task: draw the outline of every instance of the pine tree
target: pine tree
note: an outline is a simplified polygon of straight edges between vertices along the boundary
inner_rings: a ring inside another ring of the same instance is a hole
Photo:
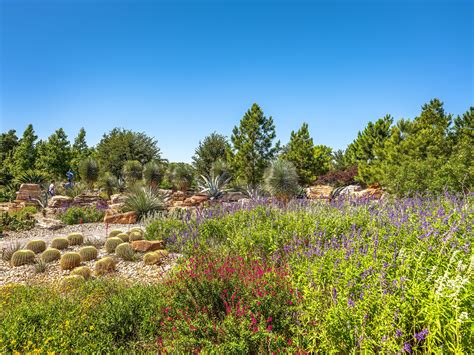
[[[292,130],[289,143],[283,148],[283,152],[279,158],[289,161],[295,166],[299,179],[299,183],[303,185],[308,185],[323,171],[327,168],[320,166],[319,158],[325,153],[320,150],[316,151],[313,142],[313,140],[310,136],[307,122],[302,124],[301,128],[296,132]]]
[[[192,159],[195,170],[197,175],[212,176],[216,164],[225,163],[227,158],[227,152],[229,148],[229,144],[225,136],[214,132],[200,141],[198,146],[195,151],[195,154]]]
[[[265,169],[269,166],[271,161],[275,156],[279,149],[279,142],[273,147],[273,141],[276,137],[275,128],[272,117],[265,117],[263,112],[257,104],[253,104],[250,110],[247,111],[241,121],[239,127],[235,126],[231,137],[232,147],[232,151],[229,155],[229,160],[231,161],[231,165],[237,176],[250,185],[255,186],[262,181]]]
[[[74,172],[78,172],[79,167],[80,163],[90,156],[91,151],[88,147],[85,137],[86,137],[86,132],[84,128],[81,128],[78,134],[75,139],[71,149],[71,168]]]
[[[71,151],[70,143],[64,130],[61,127],[52,134],[38,152],[39,152],[36,167],[51,177],[64,177],[70,167]]]
[[[36,155],[35,142],[38,137],[36,136],[32,125],[30,123],[25,130],[22,137],[19,142],[14,152],[13,157],[13,166],[12,166],[14,175],[16,176],[32,168],[35,164],[36,159]]]

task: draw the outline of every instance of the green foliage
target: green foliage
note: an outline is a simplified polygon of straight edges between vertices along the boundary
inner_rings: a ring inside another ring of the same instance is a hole
[[[83,277],[85,281],[91,278],[92,272],[90,268],[86,266],[81,266],[76,268],[71,271],[71,275],[79,275]]]
[[[150,240],[163,240],[173,235],[178,235],[187,230],[187,226],[180,220],[171,218],[157,218],[149,223],[146,228],[145,239]]]
[[[36,154],[35,142],[37,138],[34,131],[33,127],[30,123],[25,130],[22,137],[19,141],[18,144],[14,150],[13,156],[12,169],[15,176],[28,170],[35,166],[36,158]]]
[[[116,256],[126,261],[134,261],[137,259],[136,254],[134,250],[131,245],[127,242],[125,242],[120,244],[116,247],[115,252]]]
[[[59,250],[63,250],[69,247],[69,242],[67,238],[61,237],[55,237],[51,242],[51,247]]]
[[[236,176],[240,178],[246,183],[255,186],[262,180],[265,169],[269,166],[270,162],[275,156],[279,149],[279,142],[273,147],[273,141],[276,137],[275,128],[272,117],[265,117],[263,112],[257,104],[253,104],[250,110],[247,111],[241,121],[239,127],[235,126],[231,137],[232,147],[232,152],[230,152],[228,158],[231,163],[232,170],[236,172]]]
[[[28,170],[23,172],[18,175],[15,179],[15,181],[19,184],[27,183],[28,184],[34,184],[43,185],[45,184],[47,180],[47,176],[40,171],[31,169]]]
[[[83,244],[84,240],[82,233],[72,233],[67,236],[67,240],[68,240],[70,246],[80,245]]]
[[[146,253],[143,258],[143,261],[145,265],[154,265],[163,262],[166,257],[168,256],[168,252],[165,250],[156,250],[158,251],[150,252]]]
[[[86,246],[82,248],[78,252],[80,256],[82,261],[88,261],[96,259],[98,255],[98,250],[93,246]]]
[[[11,242],[1,249],[1,259],[6,262],[10,262],[11,259],[13,255],[16,251],[20,250],[22,246],[20,242],[16,241],[17,242]]]
[[[113,258],[109,257],[104,257],[96,262],[95,265],[95,271],[96,275],[102,275],[113,272],[115,271],[116,263]]]
[[[181,191],[186,192],[191,186],[193,182],[194,178],[194,173],[193,169],[189,164],[183,163],[172,163],[169,167],[169,179],[175,188]]]
[[[60,285],[62,290],[67,292],[72,290],[77,289],[82,286],[85,281],[85,278],[81,275],[75,274],[71,274],[73,275],[66,276],[61,280],[61,284]]]
[[[331,150],[324,146],[314,146],[313,140],[310,136],[307,122],[303,124],[297,132],[292,131],[291,133],[290,142],[284,147],[280,158],[290,162],[295,166],[299,179],[299,183],[302,185],[307,185],[313,182],[316,177],[327,172],[330,159]]]
[[[133,186],[133,184],[142,178],[143,169],[142,165],[139,161],[135,160],[129,160],[125,162],[125,163],[122,170],[122,175],[124,178],[127,184],[127,186]]]
[[[104,211],[91,206],[87,207],[71,207],[64,211],[63,213],[59,214],[59,219],[64,223],[70,225],[78,224],[83,223],[88,223],[101,222],[103,219],[105,214]]]
[[[53,247],[46,249],[41,255],[41,260],[46,263],[47,263],[58,260],[60,259],[61,255],[59,250]]]
[[[36,259],[34,264],[35,272],[36,273],[45,273],[47,269],[47,262],[42,259],[43,258],[40,258]]]
[[[13,253],[13,254],[10,261],[12,266],[16,267],[28,264],[33,264],[35,261],[35,254],[33,251],[29,250],[18,250]]]
[[[75,139],[73,144],[71,148],[71,167],[72,171],[79,171],[79,164],[91,155],[92,151],[93,150],[89,149],[86,141],[86,132],[84,128],[81,128],[78,134]]]
[[[93,184],[98,180],[99,174],[99,167],[97,161],[89,157],[79,162],[78,171],[81,178],[84,182],[85,182],[92,188]]]
[[[124,206],[124,210],[128,211],[132,211],[136,212],[139,219],[141,219],[147,215],[151,214],[157,211],[163,210],[165,207],[163,199],[157,190],[150,187],[139,187],[132,190],[127,196]]]
[[[45,241],[41,240],[31,240],[26,244],[25,249],[27,249],[32,251],[36,254],[41,253],[46,250],[46,245]]]
[[[37,211],[35,207],[29,206],[23,208],[18,211],[12,212],[0,212],[0,224],[5,231],[15,231],[28,230],[34,227],[36,222],[34,216]]]
[[[225,192],[229,190],[227,187],[230,181],[230,178],[226,178],[224,174],[216,176],[206,176],[202,175],[200,181],[198,181],[198,187],[201,193],[206,193],[211,200],[216,199],[222,196]]]
[[[204,175],[205,176],[210,176],[222,173],[214,171],[222,162],[226,162],[227,158],[227,153],[230,147],[226,137],[213,131],[210,135],[206,136],[202,142],[200,141],[198,146],[195,150],[195,153],[192,159],[193,161],[193,166],[198,176]]]
[[[71,150],[70,143],[64,130],[60,128],[51,135],[46,142],[38,145],[37,159],[35,165],[35,167],[53,177],[64,177],[70,167],[71,155]]]
[[[118,187],[118,180],[115,176],[108,172],[106,172],[99,178],[98,183],[99,187],[103,189],[107,194],[110,197]]]
[[[69,252],[62,255],[60,261],[60,265],[62,270],[71,270],[79,266],[80,266],[81,261],[81,257],[79,253],[73,252]]]
[[[129,160],[138,160],[142,165],[150,161],[160,160],[160,151],[155,140],[144,133],[135,132],[118,128],[114,128],[113,130],[103,136],[102,140],[97,145],[95,155],[103,172],[110,172],[118,178],[122,176],[121,175],[124,163]]]
[[[151,186],[152,187],[158,187],[161,183],[163,179],[164,175],[164,168],[158,163],[154,161],[149,161],[151,162],[146,163],[143,168],[143,177],[147,185]]]
[[[105,248],[107,252],[107,253],[111,254],[114,253],[117,246],[123,243],[124,242],[121,238],[117,237],[107,238],[105,245]]]
[[[295,166],[290,162],[283,160],[275,160],[268,170],[265,180],[265,184],[267,189],[271,194],[279,199],[286,201],[297,195],[300,190],[300,187],[298,183],[298,175]]]

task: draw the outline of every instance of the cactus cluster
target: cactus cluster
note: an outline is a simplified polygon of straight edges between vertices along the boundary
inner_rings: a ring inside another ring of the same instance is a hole
[[[136,231],[131,231],[130,235],[129,236],[129,240],[130,242],[140,240],[144,240],[143,233]]]
[[[105,244],[105,248],[108,253],[114,253],[116,248],[119,244],[123,243],[123,241],[121,238],[117,237],[108,238]]]
[[[78,252],[80,256],[82,261],[88,261],[96,259],[98,255],[98,250],[93,246],[88,246],[81,248]]]
[[[80,266],[82,267],[78,267],[71,271],[71,275],[78,275],[82,276],[85,280],[88,280],[91,276],[92,272],[90,268],[86,266]]]
[[[115,254],[122,259],[128,261],[134,261],[136,257],[135,251],[129,243],[121,243],[121,244],[117,246],[115,250]]]
[[[133,227],[135,228],[131,228],[130,231],[132,233],[138,233],[142,235],[143,236],[144,236],[144,232],[143,229],[142,229],[138,227]]]
[[[48,248],[41,254],[41,258],[43,262],[47,263],[58,260],[60,259],[61,255],[59,250],[55,248]]]
[[[29,264],[33,264],[35,261],[35,254],[33,251],[29,250],[19,250],[14,253],[13,254],[11,258],[11,265],[15,267],[24,265]]]
[[[115,271],[116,262],[110,257],[104,257],[96,262],[95,265],[95,273],[98,275],[103,275],[107,273]]]
[[[81,257],[79,253],[71,252],[67,253],[66,253],[61,257],[60,261],[60,265],[62,270],[71,270],[79,266],[80,266],[81,261]]]
[[[64,290],[68,290],[76,288],[80,286],[85,282],[85,278],[81,275],[71,275],[64,277],[61,281],[61,288]]]
[[[68,248],[69,244],[69,242],[67,238],[61,237],[56,237],[58,238],[54,238],[51,242],[51,247],[56,249],[61,250]]]
[[[116,236],[116,237],[121,239],[124,242],[129,242],[129,234],[127,233],[121,233]]]
[[[70,246],[79,245],[83,244],[84,240],[84,238],[82,234],[80,233],[70,233],[67,238]]]
[[[41,240],[32,240],[27,243],[25,248],[32,251],[36,254],[41,253],[46,250],[46,245],[45,241]]]
[[[111,230],[113,231],[109,232],[108,238],[116,237],[118,235],[122,233],[124,233],[120,230]]]
[[[168,251],[164,250],[156,250],[158,251],[150,252],[145,254],[143,260],[145,265],[152,265],[157,264],[163,261],[163,259],[167,257],[169,255]]]

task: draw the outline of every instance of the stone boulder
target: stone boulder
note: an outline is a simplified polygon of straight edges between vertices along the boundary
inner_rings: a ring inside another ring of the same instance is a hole
[[[126,199],[126,195],[122,194],[114,194],[110,196],[110,205],[122,203],[124,203]]]
[[[136,223],[137,219],[137,215],[136,212],[132,211],[123,213],[119,213],[115,214],[111,211],[107,211],[104,217],[104,223],[113,224],[132,224]]]
[[[237,202],[243,199],[247,198],[247,196],[241,192],[227,192],[218,200],[220,201],[228,203],[229,202]]]
[[[66,208],[70,207],[74,199],[68,196],[57,195],[52,197],[51,197],[48,202],[48,207],[51,208]]]
[[[164,242],[160,240],[153,241],[143,240],[140,240],[136,241],[132,241],[131,244],[132,248],[136,251],[141,252],[149,252],[164,249]]]
[[[42,192],[40,186],[37,184],[27,184],[23,183],[25,184],[21,184],[19,190],[16,194],[16,201],[20,202],[31,201],[35,199],[40,199]]]
[[[60,229],[66,226],[65,225],[64,223],[56,219],[43,217],[44,218],[38,218],[37,221],[37,226],[43,229],[54,230]]]
[[[334,188],[332,186],[326,185],[317,185],[309,187],[308,187],[305,192],[308,199],[329,199]]]
[[[209,199],[207,195],[201,194],[197,194],[185,199],[182,204],[182,206],[191,207],[200,205],[205,202]]]

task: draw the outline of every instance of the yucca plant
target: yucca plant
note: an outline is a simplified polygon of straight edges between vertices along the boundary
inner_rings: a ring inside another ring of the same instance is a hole
[[[222,174],[214,177],[201,175],[200,181],[198,183],[198,187],[201,193],[206,193],[211,200],[217,199],[222,196],[225,192],[230,190],[227,187],[231,179],[230,177],[226,177],[226,174]]]
[[[163,199],[156,189],[149,187],[137,187],[132,190],[128,195],[125,201],[124,208],[125,211],[132,211],[136,212],[139,219],[141,219],[147,215],[165,209],[165,205]]]
[[[109,197],[114,193],[114,190],[118,188],[118,180],[114,175],[109,172],[107,172],[101,176],[98,182],[100,188],[102,188]]]
[[[268,170],[266,175],[265,182],[267,190],[276,198],[285,202],[285,203],[291,198],[295,196],[299,193],[300,189],[298,182],[298,175],[295,167],[291,162],[284,160],[275,160]]]
[[[80,162],[78,169],[79,170],[79,174],[82,180],[86,182],[89,186],[91,189],[93,185],[97,180],[99,176],[99,167],[98,162],[91,158],[87,158]]]
[[[181,191],[186,192],[192,184],[194,176],[192,168],[188,165],[184,163],[177,163],[171,170],[169,179],[175,188]]]
[[[157,187],[161,182],[164,176],[163,171],[161,167],[157,162],[151,161],[144,165],[143,172],[143,177],[147,185],[151,186],[152,187]]]
[[[141,179],[143,170],[142,164],[139,161],[135,160],[130,160],[125,162],[122,171],[122,173],[128,186],[132,185],[137,181]]]

